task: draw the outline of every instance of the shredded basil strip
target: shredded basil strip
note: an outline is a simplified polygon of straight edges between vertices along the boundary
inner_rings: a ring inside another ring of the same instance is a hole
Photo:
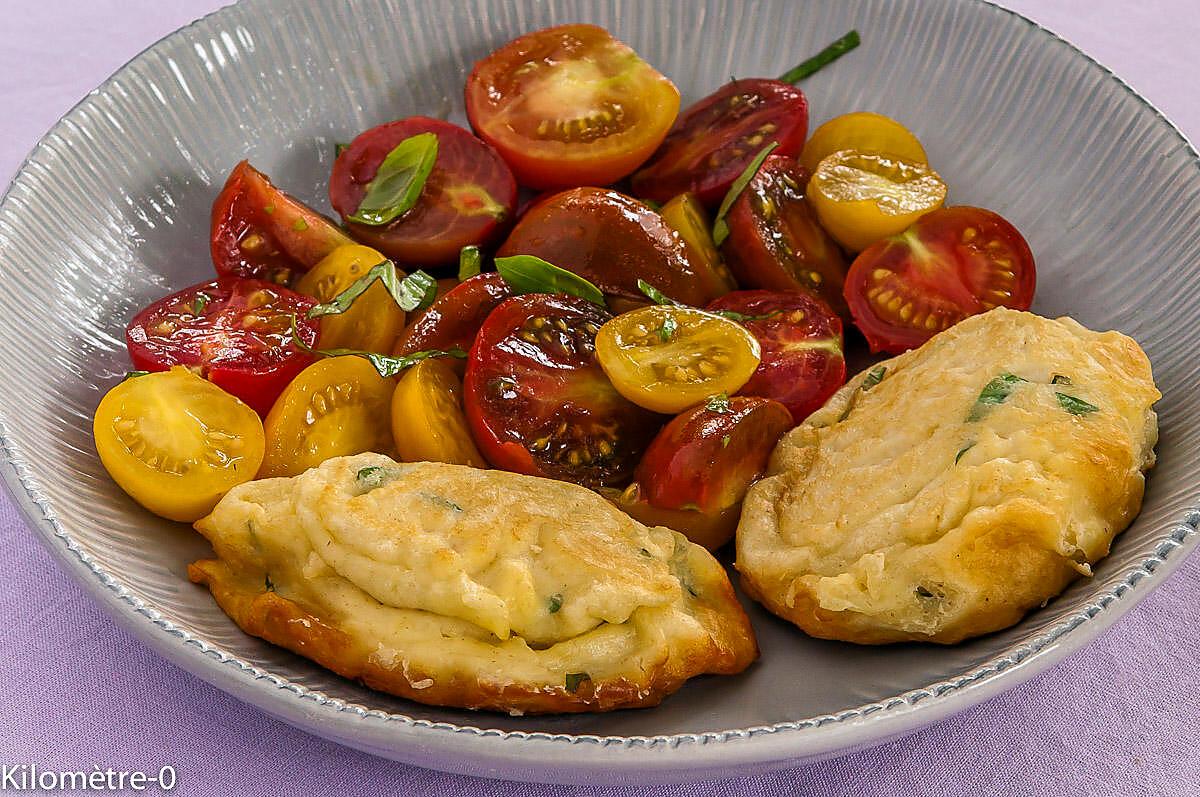
[[[644,280],[639,278],[636,284],[642,293],[657,304],[665,306],[685,307],[689,306],[667,296],[658,289]],[[767,319],[787,311],[781,310],[759,315],[748,315],[729,310],[717,310],[705,309],[704,311],[733,321],[740,322]]]
[[[495,263],[497,271],[513,291],[518,294],[533,293],[564,293],[578,297],[603,307],[605,303],[603,292],[591,282],[578,275],[549,263],[541,258],[530,255],[515,255],[510,257],[496,258]]]
[[[391,260],[385,260],[377,264],[329,302],[316,305],[308,311],[307,318],[314,318],[346,312],[357,298],[363,294],[377,280],[381,281],[398,306],[407,312],[423,309],[431,304],[436,297],[437,285],[436,279],[422,270],[415,271],[401,279],[399,271]]]
[[[795,83],[811,75],[859,46],[861,42],[859,34],[856,30],[851,30],[815,55],[780,76],[779,81],[786,83]]]
[[[269,575],[270,574],[264,574],[264,587],[265,591],[271,592],[275,592],[276,588]]]
[[[873,387],[882,382],[887,370],[886,366],[879,365],[871,369],[863,380],[860,387],[863,392],[869,391]]]
[[[399,356],[392,356],[361,350],[343,348],[331,349],[316,349],[305,343],[299,334],[296,316],[293,312],[290,316],[291,326],[291,335],[297,347],[308,353],[324,357],[356,356],[367,359],[382,377],[389,378],[397,375],[406,369],[425,359],[448,356],[463,360],[467,357],[467,352],[457,346],[447,350],[425,350]]]
[[[369,491],[377,488],[383,485],[386,476],[385,469],[380,466],[369,466],[359,470],[356,475],[356,481],[360,487],[365,491]]]
[[[723,200],[719,208],[714,221],[712,235],[715,245],[720,246],[728,236],[730,232],[725,217],[732,206],[758,171],[762,164],[770,153],[779,146],[779,141],[773,141],[762,149],[733,183]]]
[[[660,339],[665,342],[669,341],[673,337],[676,332],[679,324],[673,315],[669,315],[665,317],[659,330]]]
[[[338,142],[335,145],[335,158],[340,157],[345,150],[349,148],[349,144]]]
[[[192,315],[199,316],[206,307],[210,300],[210,298],[207,294],[199,293],[193,300],[190,309]]]
[[[477,246],[472,245],[463,247],[460,251],[459,260],[458,279],[460,283],[477,275],[481,272],[482,258],[481,249]]]
[[[957,465],[964,454],[976,445],[976,444],[973,440],[962,447],[957,453],[954,459],[954,464]]]
[[[668,297],[652,285],[647,282],[643,279],[639,278],[637,281],[637,285],[640,291],[658,305],[671,306],[684,306],[677,301]]]
[[[557,613],[561,608],[563,601],[563,597],[560,593],[556,593],[551,595],[548,601],[548,611],[552,614]]]
[[[1085,415],[1099,410],[1099,407],[1077,397],[1066,394],[1060,392],[1056,392],[1056,396],[1061,407],[1065,410],[1073,415]]]
[[[590,675],[585,672],[579,672],[575,673],[567,673],[565,677],[565,687],[568,691],[573,693],[578,691],[579,686],[585,681],[590,680]]]
[[[127,371],[122,380],[122,382],[135,378],[148,375],[151,371],[139,370],[130,370],[132,371]]]
[[[438,140],[436,134],[426,132],[405,139],[389,152],[380,165],[374,178],[368,183],[365,194],[355,213],[347,217],[351,221],[373,226],[388,224],[414,207],[434,166],[438,152]]]
[[[994,378],[985,385],[967,418],[968,422],[980,421],[989,408],[1003,403],[1009,396],[1018,384],[1027,381],[1023,378],[1006,372]]]
[[[705,404],[705,408],[709,411],[721,414],[726,413],[730,411],[730,399],[727,393],[722,393],[710,397]]]

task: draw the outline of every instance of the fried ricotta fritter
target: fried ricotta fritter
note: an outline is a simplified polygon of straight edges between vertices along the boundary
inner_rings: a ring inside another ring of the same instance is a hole
[[[1069,318],[1054,320],[1001,308],[967,319],[918,348],[861,373],[777,445],[766,477],[748,492],[737,534],[737,566],[748,594],[813,636],[870,644],[912,640],[952,643],[1009,626],[1092,568],[1141,508],[1145,471],[1154,465],[1157,422],[1152,406],[1159,398],[1147,357],[1133,340],[1116,332],[1094,333]]]
[[[721,565],[706,551],[670,529],[640,525],[593,492],[573,484],[505,472],[438,463],[397,463],[380,454],[331,459],[297,477],[259,480],[234,488],[196,528],[212,542],[217,558],[190,565],[191,580],[208,585],[219,605],[245,631],[291,650],[373,688],[429,704],[524,713],[597,711],[655,705],[696,674],[741,672],[758,656],[753,632]]]

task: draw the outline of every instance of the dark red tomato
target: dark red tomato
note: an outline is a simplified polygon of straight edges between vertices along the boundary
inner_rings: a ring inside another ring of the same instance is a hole
[[[316,300],[266,281],[227,277],[195,285],[157,301],[137,314],[125,330],[130,359],[137,370],[162,371],[180,365],[199,370],[200,374],[264,415],[289,382],[314,359],[297,345],[291,331],[291,315],[295,315],[300,340],[310,349],[318,343],[318,322],[305,316]]]
[[[294,275],[306,271],[339,246],[355,243],[330,220],[273,186],[266,176],[242,160],[234,169],[213,205],[210,243],[212,258],[218,274],[263,279],[283,284],[290,283]]]
[[[819,224],[815,213],[804,196],[809,174],[791,157],[773,155],[768,157],[729,211],[727,217],[730,233],[720,249],[740,285],[777,291],[810,290],[821,296],[840,314],[846,313],[842,290],[847,266],[840,248]]]
[[[732,292],[710,304],[707,309],[731,311],[747,317],[739,321],[760,341],[761,357],[759,366],[748,382],[739,390],[739,394],[773,399],[785,405],[797,425],[818,408],[845,383],[846,374],[842,321],[823,300],[806,291],[779,292],[751,290]]]
[[[406,355],[425,350],[448,350],[456,346],[466,351],[470,349],[480,328],[492,310],[512,294],[508,285],[496,272],[475,275],[459,284],[437,299],[402,332],[394,348],[394,355]]]
[[[635,472],[635,481],[640,487],[640,496],[650,505],[664,509],[693,510],[713,517],[739,504],[750,486],[765,471],[770,454],[781,435],[793,426],[791,413],[781,403],[760,397],[736,396],[724,402],[713,400],[696,406],[678,415],[661,430],[651,443]]]
[[[464,406],[476,443],[491,465],[512,471],[555,478],[595,487],[624,481],[659,424],[657,416],[632,404],[615,391],[595,359],[594,340],[597,330],[611,317],[603,309],[582,299],[564,295],[528,294],[507,299],[489,315],[470,352],[464,385]]]
[[[503,232],[516,209],[517,185],[510,169],[492,148],[455,124],[425,117],[412,117],[371,128],[360,135],[336,158],[330,180],[330,204],[342,216],[353,236],[406,266],[437,266],[456,262],[462,247],[470,245],[490,246]],[[438,137],[437,159],[415,207],[388,225],[372,226],[350,221],[348,217],[357,211],[383,160],[401,141],[429,131]]]
[[[679,93],[672,83],[604,29],[593,25],[569,24],[537,31],[517,38],[476,64],[465,88],[466,109],[474,130],[501,153],[524,185],[539,189],[559,189],[583,185],[606,185],[621,179],[642,164],[662,141],[679,111]]]
[[[792,85],[771,79],[733,80],[687,109],[678,120],[662,145],[646,165],[632,177],[632,189],[636,195],[664,203],[675,196],[689,191],[695,193],[703,204],[712,207],[719,205],[733,183],[763,148],[773,142],[779,142],[775,153],[781,155],[799,155],[807,135],[808,109],[805,94]]]
[[[497,253],[498,257],[522,254],[534,255],[588,279],[607,294],[638,300],[646,299],[636,285],[640,277],[675,300],[700,306],[729,290],[724,276],[696,255],[682,237],[666,223],[660,215],[636,199],[609,189],[584,187],[562,192],[532,205]]]
[[[858,255],[845,282],[845,297],[857,327],[863,332],[873,352],[899,353],[918,346],[934,335],[967,317],[1000,306],[1023,310],[1030,308],[1036,285],[1036,267],[1029,246],[1017,229],[996,213],[979,208],[962,206],[938,209],[922,217],[901,234],[877,242]]]

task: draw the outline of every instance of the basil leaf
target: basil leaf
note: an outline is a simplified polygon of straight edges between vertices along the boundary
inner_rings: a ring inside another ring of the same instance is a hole
[[[482,257],[480,247],[471,245],[463,247],[460,251],[459,260],[458,281],[462,282],[481,273]]]
[[[422,133],[406,139],[393,148],[381,163],[374,178],[368,183],[365,194],[355,213],[347,217],[351,221],[373,226],[388,224],[414,207],[434,166],[438,152],[438,139],[434,133]]]
[[[999,405],[1006,400],[1018,384],[1028,380],[1009,373],[1005,373],[994,378],[985,385],[967,418],[968,422],[972,422],[980,420],[991,406]]]
[[[725,217],[732,206],[758,171],[762,164],[770,153],[779,146],[779,141],[773,141],[762,149],[733,183],[723,200],[717,212],[713,227],[713,240],[715,245],[720,246],[728,236],[730,231]]]
[[[863,380],[860,387],[863,392],[869,391],[873,387],[879,384],[883,380],[887,370],[886,366],[879,365],[871,369]]]
[[[435,278],[423,271],[418,269],[401,280],[395,290],[386,279],[385,284],[399,306],[407,312],[411,312],[427,308],[435,301],[437,294],[437,282]]]
[[[447,350],[424,350],[401,356],[390,356],[367,351],[341,348],[337,349],[317,350],[317,354],[326,357],[355,356],[367,359],[382,377],[389,378],[397,375],[408,368],[425,359],[449,356],[460,359],[466,359],[467,353],[457,346]]]
[[[957,453],[954,459],[954,464],[957,465],[964,454],[976,445],[976,444],[973,440],[962,447]]]
[[[131,370],[126,373],[121,382],[127,381],[130,379],[136,378],[147,375],[152,372],[144,370]]]
[[[334,145],[335,151],[335,158],[340,157],[345,150],[349,148],[349,144],[338,142]]]
[[[1077,397],[1072,396],[1057,391],[1056,396],[1061,407],[1065,410],[1073,415],[1085,415],[1099,410],[1099,407]]]
[[[637,285],[640,291],[658,305],[673,306],[683,306],[681,303],[668,297],[659,290],[644,280],[640,278],[637,281]]]
[[[437,284],[435,279],[423,271],[417,270],[401,279],[394,263],[388,259],[377,264],[329,302],[316,305],[308,311],[307,317],[314,318],[346,312],[357,298],[363,294],[377,279],[381,281],[398,306],[407,312],[426,308],[436,297]]]
[[[515,255],[510,257],[496,258],[495,263],[498,272],[514,293],[563,293],[575,296],[601,306],[605,306],[604,294],[594,284],[582,277],[553,265],[538,257],[530,255]]]
[[[705,405],[706,410],[720,414],[726,413],[730,411],[730,400],[728,394],[722,393],[713,396],[708,399]]]
[[[783,74],[778,80],[787,83],[795,83],[813,74],[830,63],[859,46],[861,42],[859,34],[856,30],[851,30],[815,55]]]
[[[557,613],[561,608],[563,601],[563,597],[560,593],[556,593],[551,595],[548,601],[548,611],[552,614]]]
[[[264,574],[264,590],[268,592],[275,592],[276,588],[269,575],[270,574]]]
[[[199,317],[211,299],[207,294],[199,293],[193,300],[190,308],[191,314]]]
[[[1050,384],[1055,385],[1063,384],[1064,385],[1072,385],[1072,380],[1067,376],[1059,374],[1053,374]]]
[[[659,331],[660,339],[665,342],[670,340],[676,332],[678,327],[678,323],[673,315],[669,315],[664,319]]]
[[[567,673],[565,677],[565,688],[572,693],[577,692],[580,685],[585,681],[590,680],[590,675],[585,672],[578,672],[576,673]]]

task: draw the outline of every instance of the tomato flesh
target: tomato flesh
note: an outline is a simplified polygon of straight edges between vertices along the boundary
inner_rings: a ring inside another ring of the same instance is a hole
[[[510,169],[492,148],[458,126],[440,120],[417,116],[380,125],[359,134],[335,161],[330,180],[329,193],[332,206],[341,215],[352,235],[404,265],[437,266],[456,262],[462,247],[470,245],[490,246],[503,232],[516,209],[517,185]],[[415,207],[387,225],[373,226],[351,221],[385,157],[402,141],[423,133],[433,133],[438,138],[438,155]]]
[[[845,310],[842,288],[846,272],[846,262],[838,246],[819,224],[815,213],[804,195],[809,175],[790,157],[773,155],[768,157],[728,212],[729,235],[722,246],[722,253],[739,284],[745,287],[782,291],[805,289],[817,293],[841,315]]]
[[[313,360],[313,356],[297,346],[291,330],[291,316],[295,314],[297,331],[304,346],[315,347],[318,337],[318,322],[305,316],[316,300],[267,281],[223,277],[211,282],[197,284],[162,299],[142,310],[132,319],[125,332],[127,345],[135,370],[164,371],[175,365],[187,366],[265,415],[288,383]]]
[[[626,400],[613,388],[595,358],[595,334],[610,316],[602,308],[576,297],[563,295],[529,294],[509,298],[491,313],[476,339],[469,356],[464,387],[466,413],[476,442],[492,466],[518,472],[570,481],[592,487],[617,483],[627,479],[644,447],[658,425],[655,416]]]
[[[462,282],[438,298],[407,327],[396,342],[393,354],[406,355],[425,350],[449,350],[457,346],[466,352],[470,349],[481,326],[492,311],[512,293],[506,282],[495,271],[476,275]]]
[[[654,211],[636,199],[612,190],[587,187],[565,191],[532,205],[500,248],[497,257],[524,254],[534,255],[559,267],[583,276],[609,295],[645,301],[638,284],[639,277],[678,301],[699,306],[728,291],[728,284],[718,270],[697,265],[699,258],[689,244]]]
[[[776,400],[786,406],[797,424],[822,405],[844,384],[846,377],[842,321],[823,300],[806,291],[778,292],[750,290],[730,293],[710,304],[708,310],[732,311],[746,317],[739,322],[757,338],[761,348],[761,361],[756,371],[739,391],[741,395],[765,397]]]
[[[243,160],[233,170],[213,205],[210,235],[211,254],[217,274],[263,279],[289,285],[296,274],[305,272],[337,248],[355,243],[330,220],[273,186],[269,179]]]
[[[963,206],[938,209],[925,215],[900,234],[877,242],[857,256],[846,279],[845,296],[852,316],[874,352],[899,353],[918,346],[937,333],[967,317],[1000,306],[1023,310],[1030,308],[1036,287],[1036,266],[1027,242],[1013,225],[994,212],[978,208]]]
[[[466,84],[465,97],[468,116],[475,131],[501,153],[523,185],[539,189],[610,184],[629,174],[650,156],[666,135],[679,109],[679,93],[672,83],[604,29],[593,25],[569,24],[537,31],[513,40],[476,64]]]
[[[394,442],[400,460],[411,462],[442,462],[486,468],[487,464],[472,439],[463,408],[463,384],[453,365],[444,358],[431,358],[420,362],[403,372],[396,384],[390,408]]]
[[[663,203],[684,192],[694,192],[705,206],[714,207],[721,203],[732,184],[763,148],[774,142],[779,146],[773,151],[780,155],[798,155],[804,143],[808,121],[808,106],[804,93],[790,84],[768,79],[733,80],[690,107],[682,114],[661,146],[647,164],[633,176],[631,183],[635,195]]]

